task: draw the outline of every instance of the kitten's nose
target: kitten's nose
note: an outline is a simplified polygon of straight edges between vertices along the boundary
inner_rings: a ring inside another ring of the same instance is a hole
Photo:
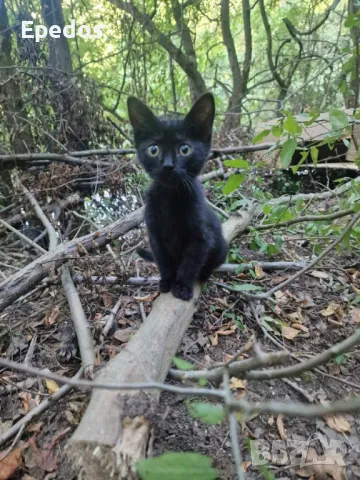
[[[163,166],[164,169],[168,170],[172,170],[174,168],[174,164],[172,159],[171,156],[167,156],[164,161]]]

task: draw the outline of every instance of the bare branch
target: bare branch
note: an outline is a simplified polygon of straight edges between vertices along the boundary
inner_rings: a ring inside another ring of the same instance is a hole
[[[62,271],[61,278],[66,297],[70,308],[72,320],[74,325],[79,346],[82,361],[82,365],[84,368],[84,373],[87,378],[91,378],[93,373],[93,369],[95,362],[95,356],[92,338],[90,334],[90,327],[86,319],[84,311],[77,291],[72,280],[69,269],[65,266],[64,266]]]

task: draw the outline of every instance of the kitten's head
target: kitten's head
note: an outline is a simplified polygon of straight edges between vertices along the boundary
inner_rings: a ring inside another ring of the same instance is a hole
[[[185,176],[194,177],[199,174],[206,161],[211,145],[212,128],[215,112],[214,96],[208,92],[198,99],[189,112],[183,119],[158,118],[147,106],[135,97],[129,97],[127,102],[129,117],[133,130],[138,157],[140,162],[151,177],[171,186]]]

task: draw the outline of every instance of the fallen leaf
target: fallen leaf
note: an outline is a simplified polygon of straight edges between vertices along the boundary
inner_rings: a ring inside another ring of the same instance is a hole
[[[358,295],[360,295],[360,289],[358,289],[355,285],[351,284],[351,287],[354,292]]]
[[[130,337],[136,333],[136,332],[137,331],[132,328],[127,328],[123,329],[119,329],[115,331],[114,335],[113,335],[115,339],[123,343],[127,343],[130,339]]]
[[[234,391],[238,389],[246,389],[246,385],[247,381],[245,380],[239,379],[235,377],[231,377],[230,381],[230,385],[229,385],[231,390]]]
[[[224,308],[227,309],[229,308],[229,304],[223,299],[219,298],[215,298],[212,300]]]
[[[254,270],[255,272],[255,274],[257,278],[261,278],[265,276],[265,272],[264,271],[259,264],[255,264]]]
[[[274,285],[275,286],[281,283],[287,279],[289,277],[279,276],[273,276],[270,281],[270,285]]]
[[[283,422],[283,418],[284,418],[282,414],[279,414],[276,421],[277,428],[281,439],[284,440],[286,439],[286,433],[285,428]]]
[[[274,425],[274,417],[275,416],[271,415],[268,420],[268,424],[271,426]]]
[[[102,313],[95,313],[94,317],[94,321],[98,321],[102,319],[103,315]]]
[[[331,364],[329,367],[329,372],[331,375],[338,376],[340,373],[340,365],[336,364]]]
[[[243,461],[241,464],[241,468],[243,472],[246,472],[248,469],[252,464],[252,462],[250,461]]]
[[[30,424],[27,428],[27,432],[32,433],[39,433],[41,430],[43,426],[43,422],[38,422],[40,423]]]
[[[297,329],[295,329],[291,327],[285,326],[283,326],[281,330],[282,336],[287,339],[290,340],[292,340],[301,332]]]
[[[301,314],[301,309],[298,309],[297,312],[294,312],[287,315],[287,318],[293,323],[301,324],[303,320],[302,313]]]
[[[107,308],[111,306],[113,302],[113,297],[109,293],[105,292],[100,295],[100,296],[103,302],[105,308]]]
[[[25,412],[28,412],[29,410],[29,406],[31,399],[31,394],[28,392],[20,392],[18,396],[20,398],[22,402],[22,406]]]
[[[340,466],[335,463],[331,463],[331,459],[327,458],[326,455],[319,456],[314,448],[309,448],[307,453],[306,462],[306,466],[297,470],[296,474],[301,477],[317,479],[319,480],[321,479],[328,478],[327,475],[331,477],[334,480],[345,480],[347,479],[345,466]]]
[[[353,321],[357,323],[360,323],[360,308],[356,307],[352,307],[350,311],[350,315]]]
[[[330,275],[324,271],[314,270],[309,273],[313,277],[321,279],[325,279],[330,278]]]
[[[50,395],[54,393],[59,389],[59,385],[54,381],[49,379],[46,379],[45,381],[47,389]]]
[[[69,431],[71,431],[71,427],[68,427],[63,430],[54,435],[54,436],[51,441],[51,446],[53,446],[55,445],[66,436]]]
[[[327,317],[335,314],[336,310],[341,306],[334,302],[330,302],[328,306],[324,309],[320,311],[320,314],[323,316]]]
[[[339,415],[328,415],[324,417],[324,420],[327,425],[334,430],[340,433],[343,433],[350,432],[351,428],[349,423],[345,418],[343,415],[337,414]]]
[[[147,296],[138,297],[134,297],[134,301],[135,300],[139,302],[151,302],[155,300],[159,295],[159,292],[154,292],[154,293],[146,295]]]
[[[227,336],[233,334],[237,329],[237,328],[236,324],[231,324],[228,329],[225,329],[223,328],[217,331],[216,333],[219,335]]]
[[[309,332],[309,329],[305,326],[301,324],[294,323],[293,325],[292,323],[292,327],[295,329],[300,330],[306,333]]]
[[[68,410],[67,411],[66,409],[64,413],[66,418],[70,424],[76,424],[77,422],[72,412]]]
[[[46,326],[50,326],[54,324],[57,320],[59,316],[60,312],[60,306],[58,305],[56,306],[55,306],[51,313],[45,319],[45,324]]]
[[[336,321],[331,318],[328,318],[328,323],[335,327],[341,327],[344,325],[340,322]]]
[[[212,346],[217,346],[218,344],[218,336],[216,332],[214,335],[210,335],[209,338]]]
[[[225,336],[232,335],[234,332],[234,330],[220,330],[216,332],[218,335]]]
[[[16,448],[6,455],[7,450],[0,452],[0,480],[6,480],[10,478],[16,471],[19,467],[21,462],[21,454],[22,452],[20,448]]]
[[[299,303],[303,308],[307,308],[315,306],[315,304],[312,298],[308,295],[300,292],[299,297]]]

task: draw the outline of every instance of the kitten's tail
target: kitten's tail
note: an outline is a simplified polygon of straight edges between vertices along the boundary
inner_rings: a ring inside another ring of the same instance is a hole
[[[141,247],[140,247],[136,249],[137,254],[145,260],[151,262],[155,262],[152,252],[149,251]]]

